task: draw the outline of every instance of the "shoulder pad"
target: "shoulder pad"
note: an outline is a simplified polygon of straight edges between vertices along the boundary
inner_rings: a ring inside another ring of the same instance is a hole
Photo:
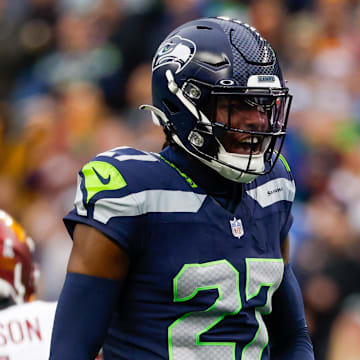
[[[115,159],[121,162],[129,161],[133,160],[134,161],[154,162],[159,161],[159,158],[153,153],[138,150],[134,148],[123,146],[125,147],[120,147],[112,149],[108,151],[101,153],[96,156],[96,160],[98,158],[104,157],[108,158]]]
[[[90,199],[100,192],[110,190],[118,190],[123,188],[127,186],[127,183],[122,175],[116,166],[107,161],[97,160],[93,160],[88,163],[81,169],[81,173],[84,180],[84,187],[86,191],[86,197],[85,202],[89,203]]]
[[[148,153],[129,148],[116,149],[100,154],[84,166],[79,173],[77,191],[74,203],[77,215],[88,217],[106,224],[113,217],[132,217],[142,215],[151,212],[197,212],[205,199],[206,195],[194,193],[190,183],[182,174],[176,174],[172,166],[161,160],[158,154]]]
[[[290,167],[284,156],[281,154],[279,154],[279,157],[273,169],[270,174],[269,174],[271,178],[276,178],[280,177],[287,178],[291,180],[293,180],[293,176],[292,176]]]
[[[99,154],[94,158],[83,166],[78,175],[78,186],[75,201],[75,205],[79,214],[85,214],[85,206],[92,203],[103,197],[121,197],[133,192],[139,191],[144,185],[144,179],[146,180],[144,165],[150,162],[160,162],[160,160],[155,154],[144,152],[127,147],[113,149]]]
[[[280,155],[278,160],[270,173],[266,175],[260,176],[252,183],[249,185],[249,189],[245,191],[252,198],[263,208],[274,204],[283,201],[293,202],[296,190],[295,183],[290,171],[290,167],[284,157]]]
[[[129,147],[119,147],[99,154],[82,168],[79,174],[84,179],[84,189],[86,192],[86,203],[88,203],[94,196],[103,191],[119,190],[128,187],[129,184],[131,188],[137,187],[138,178],[144,179],[143,174],[143,165],[149,162],[159,162],[159,158],[155,154],[140,151]]]

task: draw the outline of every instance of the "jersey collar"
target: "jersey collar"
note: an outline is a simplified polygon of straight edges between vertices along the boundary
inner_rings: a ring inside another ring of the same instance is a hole
[[[174,164],[182,171],[188,175],[195,183],[201,187],[210,195],[218,197],[231,198],[233,195],[236,187],[237,194],[241,188],[241,184],[233,182],[224,178],[215,171],[191,156],[187,154],[179,148],[174,148],[169,146],[162,150],[160,154],[170,162]]]

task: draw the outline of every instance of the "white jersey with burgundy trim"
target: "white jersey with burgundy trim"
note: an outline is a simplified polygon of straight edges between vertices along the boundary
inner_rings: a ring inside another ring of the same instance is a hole
[[[55,302],[36,301],[19,305],[15,305],[0,311],[0,360],[47,360],[49,356],[50,342],[54,317],[57,303]]]

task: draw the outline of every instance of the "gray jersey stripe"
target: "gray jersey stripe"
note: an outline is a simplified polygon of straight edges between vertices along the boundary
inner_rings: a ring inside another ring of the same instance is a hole
[[[171,212],[179,212],[194,213],[198,212],[206,197],[206,195],[191,193],[193,192],[165,190],[147,190],[119,198],[103,198],[96,201],[93,215],[94,219],[105,224],[113,217],[135,216],[153,212],[160,212],[164,213]]]
[[[114,156],[116,151],[123,149],[127,149],[130,147],[126,146],[121,146],[123,147],[117,147],[109,150],[105,152],[100,153],[95,156],[99,157],[97,156],[103,156],[110,157]]]
[[[295,183],[285,178],[279,178],[270,181],[251,190],[247,190],[247,194],[260,204],[260,206],[264,208],[273,204],[277,202],[285,200],[288,201],[293,201],[295,197]]]
[[[83,203],[83,193],[82,193],[80,185],[81,185],[82,179],[80,175],[78,175],[77,180],[77,188],[74,203],[75,208],[76,206],[77,213],[78,215],[83,216],[87,216],[87,211]]]
[[[139,155],[123,155],[115,156],[114,158],[120,161],[124,161],[131,160],[154,162],[159,161],[159,159],[154,156],[150,154],[143,154]]]
[[[98,154],[97,157],[102,156],[114,158],[120,161],[134,160],[141,161],[149,162],[149,161],[153,162],[160,161],[158,157],[156,157],[156,154],[144,152],[142,152],[139,154],[123,154],[116,156],[116,151],[120,149],[125,149],[128,147],[122,147],[118,148],[115,148],[111,150]]]

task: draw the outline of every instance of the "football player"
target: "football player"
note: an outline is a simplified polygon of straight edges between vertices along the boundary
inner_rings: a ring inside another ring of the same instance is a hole
[[[152,67],[153,105],[145,105],[141,108],[151,111],[154,122],[163,127],[167,141],[161,154],[150,153],[126,147],[116,148],[100,154],[84,166],[79,173],[75,207],[65,218],[65,223],[74,241],[64,286],[59,300],[53,332],[50,358],[54,360],[66,359],[91,360],[104,343],[104,359],[171,360],[196,359],[247,360],[258,359],[313,360],[313,351],[306,324],[301,292],[288,260],[289,243],[288,234],[292,222],[291,207],[295,194],[295,185],[288,165],[281,154],[291,101],[276,55],[267,41],[252,27],[239,21],[226,18],[204,18],[187,23],[174,30],[160,45],[154,57]]]
[[[32,254],[34,250],[34,243],[21,226],[6,212],[0,210],[0,326],[0,359],[13,360],[37,360],[48,359],[49,354],[51,333],[56,307],[56,302],[34,301],[35,283],[37,271],[32,258]]]

